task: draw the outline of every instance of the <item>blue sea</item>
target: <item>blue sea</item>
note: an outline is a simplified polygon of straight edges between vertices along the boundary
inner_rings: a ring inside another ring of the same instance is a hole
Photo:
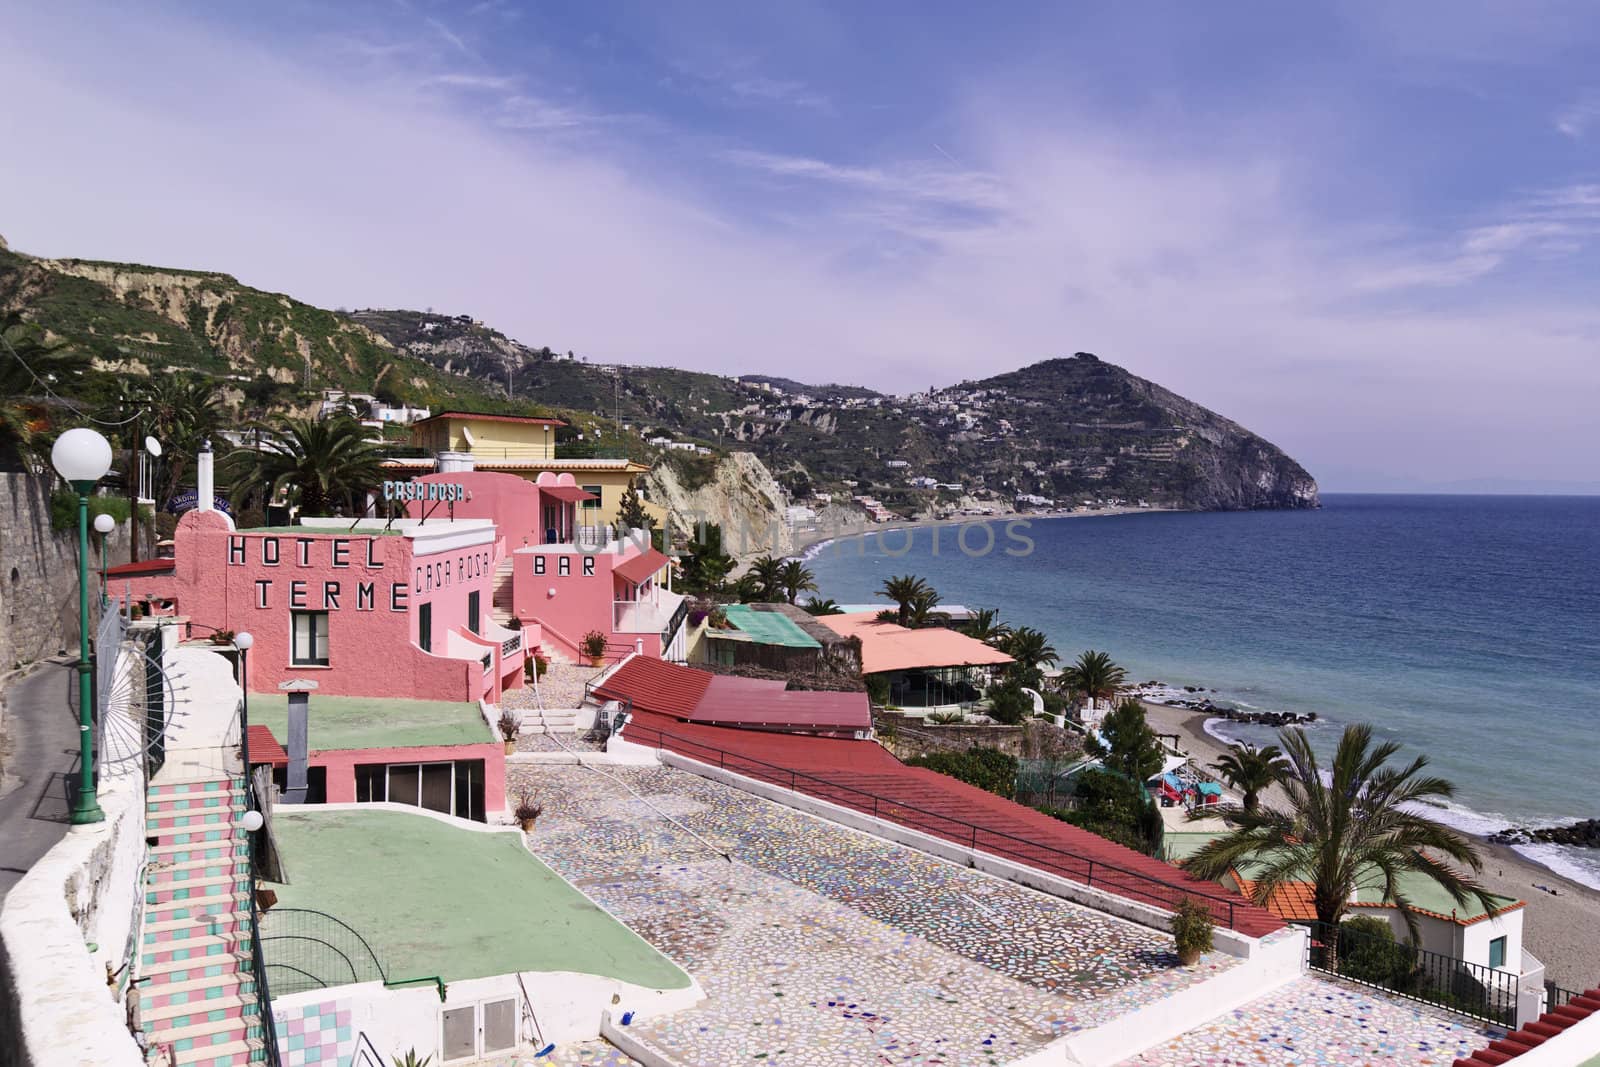
[[[831,541],[807,553],[822,595],[842,603],[868,603],[885,577],[913,572],[931,583],[947,603],[999,608],[1006,621],[1044,629],[1065,661],[1087,647],[1108,651],[1136,680],[1205,687],[1212,699],[1248,708],[1318,713],[1312,739],[1330,746],[1344,723],[1367,721],[1457,783],[1457,803],[1446,819],[1474,831],[1600,817],[1600,498],[1326,494],[1320,511],[1156,514],[1033,520],[1008,532],[1006,520],[992,521],[993,549],[984,531],[954,527],[896,531]],[[1526,846],[1521,851],[1563,873],[1600,888],[1600,850]],[[1223,739],[1265,740],[1272,731],[1214,720],[1207,728]]]

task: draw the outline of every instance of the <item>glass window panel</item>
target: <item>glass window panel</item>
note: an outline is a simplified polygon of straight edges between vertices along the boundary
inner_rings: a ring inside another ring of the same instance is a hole
[[[477,1056],[476,1039],[476,1005],[442,1011],[443,1025],[442,1059],[455,1060],[470,1058]]]
[[[452,814],[453,784],[453,765],[449,763],[436,763],[421,766],[421,807],[446,814]]]
[[[394,803],[409,804],[415,806],[419,805],[420,766],[415,763],[405,765],[391,765],[388,769],[388,782],[387,801]]]

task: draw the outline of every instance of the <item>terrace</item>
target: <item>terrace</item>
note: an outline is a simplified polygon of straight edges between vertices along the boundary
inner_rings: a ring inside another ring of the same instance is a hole
[[[310,706],[309,745],[312,751],[441,747],[490,743],[496,741],[476,703],[463,702],[313,695]],[[287,737],[287,697],[282,694],[252,694],[248,705],[251,723],[268,727],[280,742]]]
[[[539,789],[546,810],[531,843],[551,867],[691,972],[710,996],[701,1006],[633,1025],[631,1036],[680,1063],[803,1062],[823,1067],[878,1062],[1000,1063],[1019,1058],[1062,1036],[1100,1025],[1230,970],[1238,961],[1216,952],[1191,969],[1178,968],[1167,935],[822,821],[686,772],[664,769],[545,766],[512,768],[512,781]]]

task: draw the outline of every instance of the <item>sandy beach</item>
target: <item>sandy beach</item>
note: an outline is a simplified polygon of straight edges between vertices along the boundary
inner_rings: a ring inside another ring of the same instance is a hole
[[[1547,978],[1563,988],[1581,991],[1600,984],[1600,891],[1565,878],[1513,851],[1510,847],[1478,838],[1484,869],[1478,877],[1489,891],[1525,900],[1524,947],[1546,964]],[[1225,746],[1203,729],[1207,716],[1190,709],[1146,702],[1148,723],[1159,733],[1179,735],[1181,748],[1207,767],[1223,753]],[[1554,896],[1535,887],[1541,885],[1557,891]],[[1270,804],[1274,798],[1270,791],[1265,800]]]

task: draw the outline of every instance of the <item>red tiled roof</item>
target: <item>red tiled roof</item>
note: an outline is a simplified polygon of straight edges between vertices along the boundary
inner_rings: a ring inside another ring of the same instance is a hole
[[[704,695],[712,677],[709,673],[675,665],[637,654],[625,662],[593,691],[602,698],[630,701],[635,709],[659,713],[681,719],[688,717]]]
[[[1536,1020],[1498,1040],[1493,1041],[1467,1058],[1454,1060],[1453,1067],[1491,1067],[1508,1062],[1539,1046],[1570,1028],[1600,1013],[1600,988],[1593,988],[1573,998],[1567,1003],[1544,1013]],[[1588,1050],[1573,1048],[1568,1051],[1581,1055],[1586,1055]],[[1559,1062],[1573,1062],[1570,1058]]]
[[[865,730],[871,727],[870,705],[864,692],[843,692],[786,691],[781,680],[759,689],[745,684],[757,680],[718,676],[712,678],[709,688],[689,717],[689,722],[716,725],[796,729]]]
[[[547,418],[459,411],[445,411],[425,419],[418,420],[411,425],[419,425],[448,418],[519,423],[555,426],[566,426],[563,420]]]
[[[669,563],[668,556],[652,548],[616,566],[612,573],[637,586],[656,574]]]
[[[274,736],[269,728],[263,725],[250,725],[248,729],[248,736],[251,764],[270,764],[274,766],[286,766],[288,762],[287,752]]]
[[[175,568],[175,559],[156,559],[126,563],[108,567],[105,573],[107,578],[127,578],[156,575],[172,572]]]
[[[845,637],[857,636],[862,644],[862,669],[865,674],[924,668],[965,666],[1005,665],[1013,662],[1013,658],[968,635],[941,627],[910,629],[891,622],[879,621],[875,612],[818,616],[815,620]]]
[[[1318,921],[1314,898],[1314,884],[1296,881],[1281,883],[1269,896],[1266,906],[1274,914],[1287,921]],[[1250,899],[1255,900],[1256,883],[1241,876],[1235,870],[1234,877],[1239,885],[1241,894]]]
[[[1170,910],[1184,893],[1203,894],[1218,921],[1250,936],[1261,936],[1284,927],[1281,919],[1220,885],[1202,881],[1177,868],[1016,803],[932,771],[908,767],[875,742],[681,723],[648,712],[634,715],[622,733],[628,741],[654,746],[868,813],[926,833],[1139,902]]]
[[[587,492],[580,487],[573,485],[555,485],[553,486],[538,486],[540,493],[549,496],[554,499],[566,502],[576,502],[592,501],[600,499],[597,495]]]

